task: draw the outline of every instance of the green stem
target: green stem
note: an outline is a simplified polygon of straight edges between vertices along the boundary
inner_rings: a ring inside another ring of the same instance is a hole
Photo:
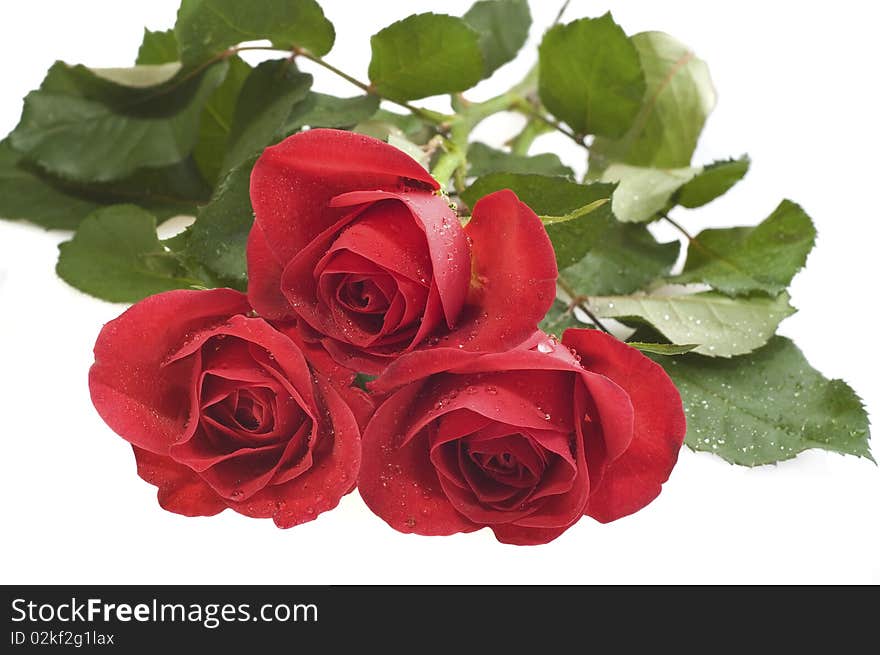
[[[454,178],[456,190],[460,193],[464,190],[467,170],[467,153],[470,134],[477,125],[488,117],[501,112],[513,110],[521,104],[527,102],[526,98],[533,93],[536,87],[537,68],[535,67],[527,74],[523,80],[506,92],[482,102],[470,102],[460,94],[454,94],[451,98],[452,107],[457,113],[448,119],[449,137],[444,144],[445,152],[438,160],[431,173],[441,185],[448,186],[449,180]]]
[[[508,142],[512,153],[517,155],[526,156],[536,138],[541,135],[554,130],[544,122],[536,119],[530,118],[521,131]]]
[[[562,276],[558,276],[557,281],[557,286],[569,297],[570,305],[573,307],[577,306],[587,315],[596,327],[608,334],[613,334],[599,319],[591,310],[588,305],[588,298],[583,295],[579,295],[567,281]]]
[[[560,22],[564,14],[570,3],[570,0],[565,0],[565,1],[559,10],[553,23],[554,26]]]
[[[449,139],[444,139],[442,145],[444,149],[444,153],[440,156],[431,172],[431,174],[442,187],[447,187],[450,180],[463,165],[466,164],[466,152],[462,151],[459,144]]]
[[[671,218],[666,214],[662,214],[660,217],[668,222],[687,238],[689,242],[696,242],[696,239],[681,225],[676,221]]]
[[[589,149],[582,135],[578,135],[563,125],[558,121],[548,116],[540,109],[530,102],[525,101],[518,104],[515,108],[518,111],[531,118],[542,122],[550,128],[563,134],[580,146]]]

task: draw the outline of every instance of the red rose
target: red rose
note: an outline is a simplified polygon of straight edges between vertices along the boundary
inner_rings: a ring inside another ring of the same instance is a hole
[[[205,291],[170,291],[140,301],[104,327],[97,340],[89,381],[93,403],[106,423],[133,446],[140,477],[157,487],[161,507],[185,515],[213,515],[228,507],[251,517],[272,517],[279,527],[289,527],[313,519],[319,513],[333,508],[354,485],[360,462],[359,428],[352,407],[361,412],[364,400],[353,390],[336,389],[311,370],[296,342],[261,318],[252,318],[245,295],[225,288]]]
[[[251,197],[256,219],[248,244],[249,300],[260,314],[271,319],[296,319],[307,340],[319,341],[337,361],[352,369],[377,374],[394,357],[429,339],[470,351],[511,347],[529,336],[554,300],[557,271],[553,249],[538,217],[510,191],[496,192],[477,203],[467,227],[462,228],[435,181],[421,165],[400,150],[375,139],[345,131],[317,129],[295,135],[263,152],[251,176]]]
[[[662,368],[635,349],[597,330],[569,329],[561,344],[541,333],[515,350],[492,354],[470,353],[444,348],[414,352],[397,359],[374,384],[376,391],[390,393],[370,420],[363,437],[364,459],[359,480],[359,492],[372,510],[397,530],[427,535],[444,535],[490,527],[501,542],[538,545],[554,539],[585,514],[606,523],[641,509],[657,496],[675,464],[686,429],[680,395]]]

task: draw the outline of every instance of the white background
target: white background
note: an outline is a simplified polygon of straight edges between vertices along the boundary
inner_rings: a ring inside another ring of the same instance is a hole
[[[500,545],[488,530],[444,539],[398,534],[372,515],[355,493],[315,521],[287,531],[228,511],[214,518],[188,519],[159,509],[153,487],[137,478],[131,448],[103,424],[91,406],[86,383],[92,345],[101,325],[124,309],[78,293],[53,276],[58,244],[66,235],[3,220],[0,224],[0,479],[2,486],[1,583],[693,583],[835,583],[880,582],[880,470],[868,461],[814,450],[777,466],[746,469],[685,449],[662,495],[644,511],[605,527],[586,518],[550,545],[526,548]],[[695,156],[697,163],[748,152],[755,162],[746,180],[721,200],[697,212],[679,211],[676,217],[691,229],[758,222],[785,196],[800,202],[814,219],[819,233],[817,245],[791,293],[801,312],[784,322],[780,332],[795,339],[814,366],[829,376],[845,378],[858,392],[875,418],[880,407],[876,349],[878,242],[878,136],[876,7],[870,2],[767,2],[633,1],[609,3],[574,0],[566,16],[598,15],[610,7],[628,33],[657,28],[678,36],[709,62],[720,99]],[[132,64],[144,25],[160,30],[173,24],[177,1],[31,0],[0,7],[1,134],[11,130],[18,120],[23,95],[37,86],[55,58],[99,67]],[[462,14],[471,3],[321,1],[339,36],[329,60],[364,80],[369,59],[369,36],[405,13],[432,10]],[[532,2],[535,24],[524,54],[470,94],[478,100],[503,90],[528,70],[543,28],[553,20],[557,1]],[[521,124],[515,117],[497,117],[479,128],[477,136],[498,146]],[[535,150],[555,151],[583,171],[583,153],[556,135],[541,138]],[[358,90],[306,64],[319,90],[351,96]]]

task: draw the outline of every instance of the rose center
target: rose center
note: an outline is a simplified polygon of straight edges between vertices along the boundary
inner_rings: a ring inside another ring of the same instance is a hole
[[[472,453],[472,459],[484,470],[503,475],[507,475],[516,471],[520,465],[513,454],[509,452],[504,452],[496,454],[488,455],[480,453]]]
[[[359,276],[350,275],[340,287],[338,296],[340,303],[349,309],[361,313],[376,314],[386,312],[390,304],[390,300],[387,294],[387,284],[380,284],[376,280]]]
[[[260,425],[259,419],[254,415],[252,407],[240,407],[236,409],[234,416],[237,423],[238,422],[241,427],[247,430],[256,430]]]

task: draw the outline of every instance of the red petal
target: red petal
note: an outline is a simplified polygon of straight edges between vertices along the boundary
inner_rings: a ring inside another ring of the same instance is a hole
[[[583,367],[609,378],[629,394],[634,412],[634,435],[631,444],[622,455],[609,464],[599,485],[590,496],[586,513],[602,522],[609,522],[635,512],[649,503],[660,493],[662,483],[667,480],[675,464],[684,438],[686,426],[681,400],[677,389],[662,368],[637,350],[610,336],[596,330],[580,329],[568,329],[563,336],[563,343],[576,349],[582,358]]]
[[[460,532],[469,532],[483,527],[472,523],[456,511],[442,490],[434,468],[429,458],[427,438],[423,433],[400,445],[400,435],[406,433],[414,416],[410,416],[410,410],[421,389],[421,385],[415,384],[400,390],[379,407],[364,433],[363,442],[363,462],[358,484],[360,494],[371,510],[395,529],[402,532],[426,535],[448,535]]]
[[[331,357],[321,343],[321,335],[311,330],[308,326],[292,323],[273,323],[274,327],[282,332],[297,344],[303,352],[309,364],[333,381],[336,386],[348,386],[352,384],[357,372],[351,367],[344,367]]]
[[[503,543],[515,545],[540,545],[548,543],[558,537],[571,526],[567,526],[556,528],[540,528],[521,526],[514,523],[498,524],[490,526],[498,540]]]
[[[133,444],[156,453],[167,453],[170,445],[184,433],[193,400],[194,361],[185,359],[163,366],[163,362],[186,341],[226,320],[232,315],[249,311],[246,296],[229,288],[197,291],[177,290],[152,296],[141,301],[104,326],[95,345],[95,362],[89,372],[89,386],[93,403],[104,421],[118,434]]]
[[[403,193],[391,193],[379,191],[361,191],[334,198],[333,205],[340,207],[386,199],[395,199],[403,202],[425,234],[429,251],[434,282],[438,288],[447,324],[450,328],[456,323],[466,297],[471,273],[470,251],[465,233],[456,216],[444,198],[426,191],[411,191]],[[408,256],[406,252],[390,253],[405,260]],[[371,260],[375,257],[360,252]]]
[[[283,268],[269,248],[262,230],[255,223],[249,234],[247,247],[248,291],[248,299],[255,310],[263,317],[274,320],[284,320],[295,316],[292,312],[288,301],[281,291],[281,279]]]
[[[440,186],[419,163],[398,149],[374,138],[347,131],[323,129],[314,129],[294,135],[276,145],[266,149],[256,163],[251,176],[250,193],[257,222],[264,232],[267,242],[279,261],[284,265],[319,234],[338,219],[338,212],[327,211],[330,198],[350,191],[379,189],[397,191],[413,183],[435,190]]]
[[[361,459],[360,435],[357,422],[351,410],[327,379],[319,375],[318,387],[329,414],[329,423],[322,423],[324,437],[313,452],[314,462],[310,469],[293,479],[282,484],[268,485],[247,500],[239,503],[227,501],[228,506],[240,513],[257,518],[271,517],[279,528],[289,528],[314,519],[321,513],[335,508],[343,496],[350,491],[358,475]]]
[[[158,487],[157,495],[160,506],[168,511],[188,516],[209,516],[214,515],[226,509],[226,504],[194,471],[170,459],[133,446],[139,476],[147,482]]]
[[[512,350],[491,352],[475,352],[460,348],[442,346],[420,349],[404,355],[397,359],[386,368],[378,378],[369,385],[371,390],[378,393],[385,393],[416,380],[444,371],[459,373],[477,373],[493,371],[528,370],[544,370],[569,371],[582,374],[583,370],[570,354],[565,347],[556,345],[554,351],[547,353],[527,349],[522,345],[530,345],[526,342]],[[446,344],[448,340],[442,338],[439,343]],[[537,333],[545,340],[547,336],[542,333]]]
[[[486,196],[476,203],[472,217],[465,230],[472,243],[473,269],[471,287],[464,314],[451,338],[460,342],[466,350],[497,351],[514,347],[532,335],[554,300],[556,292],[557,266],[553,248],[545,229],[536,214],[509,190],[502,190]]]

